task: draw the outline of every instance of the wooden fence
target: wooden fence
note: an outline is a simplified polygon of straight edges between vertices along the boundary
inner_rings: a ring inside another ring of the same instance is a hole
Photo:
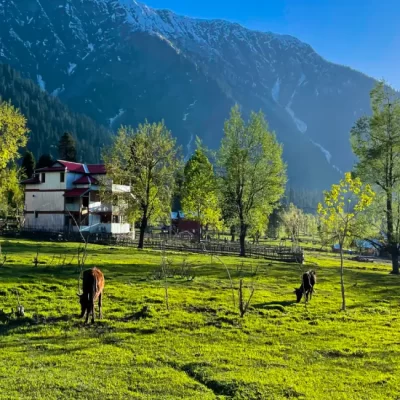
[[[181,252],[200,253],[216,255],[237,256],[240,254],[240,246],[238,242],[207,241],[197,242],[192,240],[173,239],[165,238],[146,238],[144,244],[145,248],[163,251],[163,250]],[[246,243],[246,256],[248,257],[292,263],[296,262],[301,263],[304,261],[304,253],[302,248],[285,246],[263,246]],[[67,235],[57,232],[22,231],[5,234],[6,237],[16,237],[42,241],[57,241],[82,242],[82,236],[76,233]],[[88,243],[111,246],[134,247],[138,246],[138,241],[133,239],[128,235],[94,234],[89,235],[85,233],[84,236]]]
[[[188,241],[169,240],[161,241],[147,239],[145,242],[145,248],[149,248],[162,251],[162,250],[187,252],[196,253],[202,253],[215,255],[238,256],[240,253],[240,248],[239,244],[208,241],[199,243]],[[246,256],[248,257],[279,261],[291,263],[304,261],[304,254],[302,248],[295,248],[279,246],[263,246],[246,244]]]

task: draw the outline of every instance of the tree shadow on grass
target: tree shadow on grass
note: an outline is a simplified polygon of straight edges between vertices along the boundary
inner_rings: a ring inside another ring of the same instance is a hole
[[[297,303],[294,299],[293,301],[275,301],[260,303],[252,305],[252,307],[256,309],[271,310],[275,310],[284,311],[286,306],[287,307],[291,306]]]

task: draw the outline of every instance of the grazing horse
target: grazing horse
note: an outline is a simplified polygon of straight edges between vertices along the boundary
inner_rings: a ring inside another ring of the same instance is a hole
[[[95,319],[94,305],[96,300],[98,300],[99,310],[99,319],[103,318],[102,317],[102,298],[104,286],[104,276],[102,272],[97,268],[86,270],[83,272],[82,285],[82,289],[83,293],[77,295],[80,297],[81,311],[80,319],[86,314],[86,318],[85,323],[87,323],[89,318],[90,312],[92,315],[91,322],[94,323]]]
[[[297,302],[298,304],[301,300],[304,293],[306,304],[308,301],[309,295],[311,300],[313,292],[314,292],[314,286],[316,283],[316,272],[312,270],[303,274],[302,279],[302,283],[300,287],[301,288],[295,289],[295,293],[297,297]]]

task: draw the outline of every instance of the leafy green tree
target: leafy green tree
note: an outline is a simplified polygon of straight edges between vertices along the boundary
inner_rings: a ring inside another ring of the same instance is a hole
[[[45,168],[47,167],[51,167],[54,162],[54,161],[51,155],[49,154],[45,154],[41,155],[37,163],[36,168],[37,169]]]
[[[286,234],[290,236],[293,242],[297,242],[299,238],[301,229],[303,227],[304,219],[304,215],[303,211],[299,209],[292,203],[290,203],[288,209],[284,210],[281,216],[283,224],[285,228]]]
[[[64,133],[60,139],[58,146],[58,150],[59,156],[61,160],[75,162],[77,161],[77,157],[76,142],[72,135],[69,133]]]
[[[400,234],[399,228],[400,224],[400,199],[398,195],[400,186],[400,102],[394,92],[381,81],[371,92],[372,116],[359,119],[351,131],[351,138],[353,150],[359,159],[355,172],[366,182],[371,183],[386,200],[381,203],[381,208],[378,212],[383,222],[383,233],[381,239],[392,258],[392,273],[399,274]]]
[[[166,127],[164,122],[150,124],[146,121],[135,130],[131,127],[124,127],[120,128],[112,146],[105,150],[103,157],[106,165],[108,177],[112,179],[114,184],[130,184],[131,192],[124,195],[125,213],[135,219],[140,219],[140,227],[139,248],[144,248],[144,237],[147,227],[150,222],[169,215],[171,208],[171,203],[174,190],[176,173],[180,165],[179,150],[176,145],[176,140],[172,138],[171,132]]]
[[[370,207],[373,202],[375,195],[370,185],[363,186],[360,178],[353,178],[351,173],[347,172],[339,184],[333,184],[331,190],[324,193],[324,204],[320,203],[318,207],[318,212],[320,217],[321,229],[321,234],[323,241],[330,242],[334,244],[338,243],[340,251],[340,267],[342,302],[342,311],[346,309],[344,278],[344,263],[343,250],[345,245],[350,245],[355,239],[363,236],[366,220],[362,218],[362,214]]]
[[[5,102],[0,102],[0,170],[6,169],[7,164],[19,158],[19,154],[18,152],[20,148],[26,145],[28,137],[28,131],[26,118],[21,114],[19,110],[14,107],[9,103]]]
[[[31,178],[33,175],[35,168],[35,159],[33,153],[29,151],[27,151],[24,156],[22,162],[22,169],[27,178]]]
[[[218,197],[216,181],[213,166],[209,160],[203,147],[200,140],[197,137],[197,147],[195,152],[185,165],[184,172],[184,181],[182,191],[182,207],[185,214],[200,224],[199,240],[202,236],[202,229],[209,226],[219,229],[221,226],[221,211],[218,202]]]
[[[248,231],[248,235],[253,239],[253,243],[259,243],[260,238],[265,234],[268,227],[269,218],[269,214],[264,213],[261,209],[255,209],[252,214],[251,219],[252,222],[249,227]]]
[[[249,122],[245,124],[237,105],[231,111],[230,119],[225,122],[224,135],[218,155],[218,161],[221,177],[221,191],[223,195],[223,202],[239,225],[240,245],[240,256],[246,256],[245,242],[249,227],[256,224],[258,215],[269,216],[276,204],[283,195],[286,181],[286,168],[282,158],[282,146],[277,142],[274,134],[270,132],[267,124],[262,113],[252,113]]]
[[[23,214],[24,202],[24,191],[19,183],[21,179],[23,171],[15,166],[10,167],[12,168],[3,169],[0,173],[0,214],[4,217],[14,217],[20,220]]]

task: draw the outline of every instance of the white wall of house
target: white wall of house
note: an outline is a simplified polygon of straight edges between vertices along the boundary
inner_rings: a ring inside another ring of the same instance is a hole
[[[36,218],[35,214],[26,214],[25,217],[24,227],[30,229],[35,229],[47,231],[60,231],[64,229],[64,215],[60,214],[41,214],[39,213]]]
[[[45,172],[39,174],[39,178],[42,183],[39,185],[33,185],[36,186],[42,190],[65,190],[67,187],[66,182],[68,178],[68,174],[64,172],[64,182],[61,182],[61,172]],[[42,177],[43,173],[45,176],[45,182],[43,182]],[[35,187],[31,187],[29,188],[35,189]]]
[[[29,192],[31,191],[25,193],[25,211],[30,212],[38,211],[40,214],[40,211],[44,211],[48,212],[53,211],[64,211],[64,203],[65,199],[64,195],[64,191],[54,191],[50,192],[42,191]]]

